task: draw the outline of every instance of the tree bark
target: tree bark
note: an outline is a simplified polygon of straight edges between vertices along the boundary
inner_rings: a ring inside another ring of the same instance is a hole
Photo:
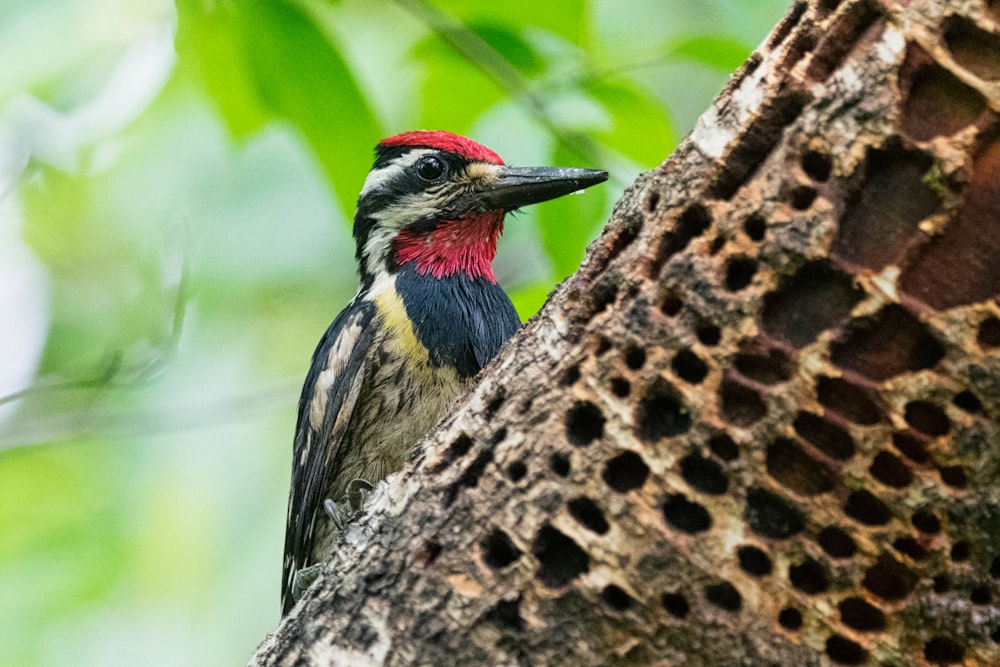
[[[666,162],[630,186],[578,273],[562,284],[425,443],[406,470],[378,489],[313,588],[252,657],[250,665],[604,665],[1000,664],[1000,129],[1000,3],[995,0],[822,0],[797,3]]]

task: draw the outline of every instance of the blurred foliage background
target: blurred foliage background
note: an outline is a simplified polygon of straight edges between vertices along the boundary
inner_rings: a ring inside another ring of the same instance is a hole
[[[525,319],[537,310],[554,284],[574,270],[625,186],[668,154],[752,49],[787,10],[789,0],[471,1],[271,0],[0,0],[0,305],[0,665],[241,665],[278,619],[278,590],[295,401],[314,346],[325,327],[356,290],[350,224],[354,202],[379,138],[407,129],[441,128],[467,134],[495,149],[511,164],[601,167],[613,172],[610,184],[527,210],[509,221],[495,269]]]

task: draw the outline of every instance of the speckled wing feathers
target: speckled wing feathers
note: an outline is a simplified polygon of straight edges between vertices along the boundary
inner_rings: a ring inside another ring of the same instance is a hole
[[[281,590],[283,614],[294,604],[290,592],[295,573],[308,564],[316,534],[316,522],[323,519],[323,496],[336,470],[336,458],[363,383],[365,359],[375,333],[373,322],[376,310],[373,302],[356,297],[333,322],[317,346],[300,398],[293,454],[295,458],[290,494]]]

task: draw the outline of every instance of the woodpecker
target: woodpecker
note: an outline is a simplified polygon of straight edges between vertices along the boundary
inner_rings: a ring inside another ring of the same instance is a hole
[[[289,612],[307,578],[314,578],[317,566],[328,556],[347,513],[360,509],[364,489],[402,468],[417,441],[438,421],[450,403],[522,324],[511,302],[494,277],[492,264],[507,212],[589,187],[608,179],[605,171],[572,168],[507,166],[494,151],[467,138],[443,131],[410,131],[384,139],[375,148],[375,161],[359,195],[353,228],[360,281],[359,292],[328,328],[315,350],[298,405],[282,577],[282,614]]]

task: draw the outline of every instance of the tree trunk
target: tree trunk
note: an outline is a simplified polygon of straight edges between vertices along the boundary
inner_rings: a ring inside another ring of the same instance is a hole
[[[599,665],[1000,664],[1000,188],[1000,2],[980,0],[821,0],[797,3],[668,160],[628,189],[579,272],[560,286],[542,312],[517,335],[401,474],[379,487],[317,583],[252,658],[250,665]]]

